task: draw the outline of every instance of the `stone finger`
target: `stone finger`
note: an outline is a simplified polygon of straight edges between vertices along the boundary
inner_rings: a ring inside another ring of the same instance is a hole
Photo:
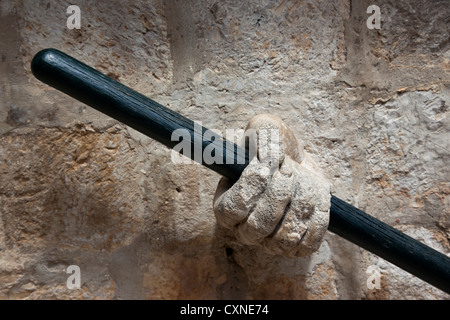
[[[255,158],[246,168],[237,182],[233,185],[226,179],[221,179],[214,198],[214,210],[218,223],[227,228],[231,228],[245,220],[255,205],[260,195],[264,193],[268,180],[270,179],[269,170],[266,166],[259,163]]]
[[[245,222],[238,226],[238,236],[244,243],[251,244],[257,244],[264,238],[270,235],[275,229],[281,218],[282,218],[286,208],[291,199],[292,187],[292,178],[293,177],[281,174],[278,170],[272,177],[264,194],[263,194]]]

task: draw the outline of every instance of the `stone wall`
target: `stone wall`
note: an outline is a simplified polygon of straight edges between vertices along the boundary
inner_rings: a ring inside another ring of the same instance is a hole
[[[447,1],[369,1],[365,0],[313,1],[231,1],[198,0],[76,1],[81,10],[81,29],[66,28],[68,1],[1,0],[0,11],[0,299],[449,299],[448,295],[374,255],[329,232],[319,251],[309,258],[293,259],[269,256],[255,248],[243,247],[215,223],[211,202],[220,176],[196,164],[173,164],[170,151],[158,143],[36,80],[30,72],[30,60],[40,50],[51,46],[65,52],[176,111],[214,130],[241,129],[255,114],[272,113],[283,118],[331,180],[333,194],[449,256],[450,250],[449,83],[449,10]],[[68,289],[66,269],[72,264],[81,267],[81,289]],[[367,7],[373,4],[380,6],[381,29],[367,28]],[[381,287],[372,289],[367,286],[370,265],[381,271]]]

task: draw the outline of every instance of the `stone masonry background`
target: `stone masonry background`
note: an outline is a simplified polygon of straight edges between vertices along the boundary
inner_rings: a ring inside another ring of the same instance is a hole
[[[330,179],[333,194],[449,256],[450,252],[450,169],[449,162],[450,26],[448,1],[369,1],[365,0],[313,1],[152,0],[124,1],[61,1],[1,0],[0,11],[0,299],[449,299],[448,295],[374,255],[329,232],[319,251],[309,258],[293,259],[269,256],[258,250],[240,245],[227,232],[216,226],[211,203],[220,176],[196,164],[173,164],[168,148],[36,80],[30,72],[31,58],[41,49],[52,47],[65,52],[164,105],[214,130],[242,129],[253,115],[270,112],[283,118]],[[81,10],[81,30],[66,28],[68,5],[77,4]],[[381,29],[367,29],[367,7],[374,4],[381,8]],[[81,289],[70,289],[66,285],[68,265],[79,265],[81,272]],[[367,283],[369,266],[377,266],[381,272],[381,288],[369,289]]]

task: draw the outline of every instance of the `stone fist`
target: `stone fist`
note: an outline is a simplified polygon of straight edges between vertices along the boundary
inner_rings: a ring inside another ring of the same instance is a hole
[[[257,115],[249,123],[245,132],[253,132],[248,136],[255,149],[255,154],[237,182],[232,185],[225,177],[220,180],[214,199],[214,211],[218,223],[226,228],[234,230],[237,238],[245,244],[261,246],[271,253],[294,257],[308,256],[319,248],[329,223],[330,197],[330,186],[315,163],[307,155],[297,141],[293,134],[280,118],[270,115]]]

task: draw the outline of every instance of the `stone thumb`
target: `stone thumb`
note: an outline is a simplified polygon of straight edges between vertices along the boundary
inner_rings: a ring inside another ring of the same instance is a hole
[[[279,117],[269,114],[262,114],[254,117],[249,121],[246,130],[246,136],[249,137],[248,143],[249,143],[248,147],[250,154],[250,158],[256,157],[260,163],[268,166],[273,171],[278,169],[284,161],[285,155],[289,155],[295,161],[301,162],[301,149],[293,133],[292,132]]]

